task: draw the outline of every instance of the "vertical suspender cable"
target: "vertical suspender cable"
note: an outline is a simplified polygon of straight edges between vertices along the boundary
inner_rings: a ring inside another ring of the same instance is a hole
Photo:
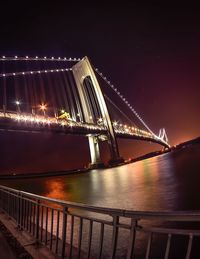
[[[69,111],[71,116],[73,119],[74,121],[76,118],[76,116],[74,108],[73,99],[73,98],[70,85],[71,82],[70,81],[68,73],[64,72],[62,73],[65,84],[65,85],[67,92],[67,93],[69,97],[69,102],[70,106],[69,104],[70,111]]]
[[[78,93],[76,84],[74,78],[73,74],[70,70],[69,72],[70,80],[73,93],[73,94],[75,98],[75,100],[77,111],[78,114],[76,114],[79,118],[80,121],[84,121],[83,113],[81,104],[79,95]]]

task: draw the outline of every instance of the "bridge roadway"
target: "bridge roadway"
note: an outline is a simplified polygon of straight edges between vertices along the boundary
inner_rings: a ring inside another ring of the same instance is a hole
[[[38,115],[31,115],[14,112],[6,112],[0,111],[0,130],[14,131],[33,132],[49,132],[65,134],[80,135],[84,135],[95,134],[100,136],[104,136],[105,139],[107,134],[107,128],[103,125],[91,124],[73,121],[74,120],[59,120],[54,117],[49,117]],[[163,140],[157,136],[150,133],[146,131],[133,127],[129,127],[126,125],[117,125],[113,123],[114,130],[117,138],[132,139],[147,141],[159,144],[167,148],[169,147],[168,143]]]

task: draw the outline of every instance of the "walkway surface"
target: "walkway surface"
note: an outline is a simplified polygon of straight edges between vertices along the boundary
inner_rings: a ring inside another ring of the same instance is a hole
[[[16,227],[16,225],[14,221],[9,218],[6,214],[0,212],[0,223],[3,228],[5,228],[8,233],[9,237],[9,242],[7,242],[6,238],[4,236],[4,231],[0,229],[0,259],[15,259],[19,258],[36,259],[55,259],[55,254],[51,253],[49,249],[43,246],[36,246],[35,243],[35,239],[24,231],[19,231]],[[14,246],[14,251],[13,253],[8,243],[11,242]],[[15,255],[15,250],[16,252],[16,257]],[[12,241],[10,239],[11,237]]]
[[[16,257],[8,244],[2,233],[0,231],[0,258],[3,259],[16,259]]]

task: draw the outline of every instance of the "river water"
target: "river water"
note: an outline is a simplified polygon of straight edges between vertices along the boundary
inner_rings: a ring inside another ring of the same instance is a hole
[[[6,185],[18,189],[50,197],[93,205],[107,207],[148,211],[181,210],[199,210],[200,208],[200,155],[200,143],[195,145],[155,157],[134,163],[114,168],[98,170],[93,170],[89,172],[65,176],[40,178],[34,179],[1,180],[0,184]]]

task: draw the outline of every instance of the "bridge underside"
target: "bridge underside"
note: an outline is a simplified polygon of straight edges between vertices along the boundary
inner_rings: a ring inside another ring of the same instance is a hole
[[[99,137],[100,140],[106,140],[107,138],[107,131],[105,128],[95,125],[86,125],[82,126],[81,124],[77,123],[62,125],[62,123],[54,123],[48,124],[32,122],[18,121],[11,119],[13,118],[3,117],[5,118],[0,118],[0,130],[3,131],[33,132],[36,133],[54,133],[74,135],[85,136],[94,136]],[[117,138],[126,139],[132,139],[150,142],[162,145],[166,148],[170,147],[161,140],[134,134],[115,132],[115,134]]]
[[[161,145],[162,146],[166,148],[169,148],[169,145],[164,143],[162,140],[152,138],[148,137],[140,136],[131,134],[117,133],[116,132],[116,137],[122,139],[130,139],[144,141],[150,142]]]
[[[29,122],[13,121],[12,119],[8,118],[1,118],[0,121],[0,130],[13,131],[29,132],[46,133],[58,133],[62,134],[81,135],[86,136],[89,134],[95,134],[99,135],[106,134],[106,129],[101,128],[94,125],[89,125],[82,126],[77,123],[76,125],[74,124],[70,126],[70,125],[54,124],[33,123]]]

